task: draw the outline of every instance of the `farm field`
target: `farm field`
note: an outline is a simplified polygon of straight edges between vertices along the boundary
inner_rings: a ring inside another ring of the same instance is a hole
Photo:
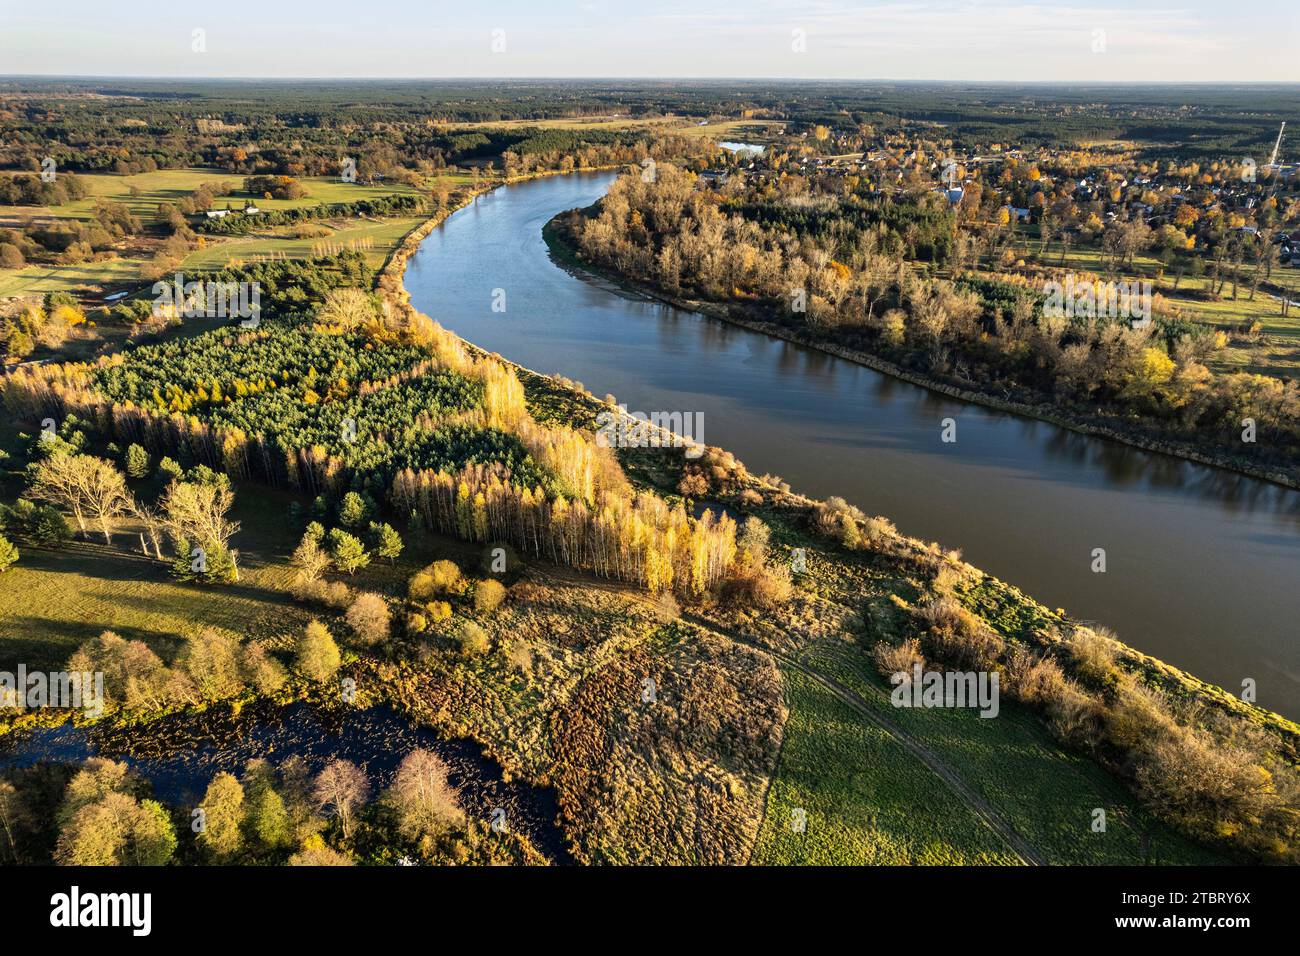
[[[411,188],[396,182],[376,185],[343,182],[339,177],[303,177],[300,181],[306,190],[305,195],[294,199],[269,199],[262,196],[251,196],[243,191],[245,176],[213,169],[188,168],[184,169],[164,169],[130,175],[85,173],[76,175],[88,188],[84,198],[55,207],[0,207],[0,227],[10,220],[28,215],[91,220],[97,200],[125,204],[132,213],[147,221],[153,217],[160,203],[175,203],[205,184],[216,184],[232,192],[229,196],[216,196],[213,208],[237,207],[250,200],[267,211],[313,206],[326,203],[350,202],[412,192]]]
[[[422,217],[362,221],[352,220],[326,220],[319,224],[328,227],[329,234],[310,238],[298,238],[292,235],[292,227],[280,227],[277,235],[257,234],[210,242],[206,248],[194,252],[184,260],[183,268],[192,270],[220,268],[232,263],[241,263],[269,257],[306,258],[312,255],[315,247],[322,245],[333,245],[339,248],[358,248],[363,251],[369,264],[375,267],[380,266],[408,233],[422,222]]]
[[[159,203],[175,203],[205,184],[216,184],[235,191],[231,196],[217,196],[213,209],[240,208],[249,200],[268,211],[364,200],[417,192],[410,187],[396,182],[376,185],[343,182],[335,177],[307,177],[301,180],[307,194],[296,199],[270,199],[248,196],[243,190],[244,177],[210,169],[192,168],[156,171],[126,176],[103,174],[78,174],[88,188],[87,197],[56,207],[0,207],[0,229],[28,219],[91,221],[98,200],[124,204],[147,225],[153,221]],[[323,240],[343,246],[366,244],[365,254],[372,265],[380,266],[405,235],[422,220],[416,217],[363,221],[334,220],[329,225],[331,235],[308,239],[296,239],[291,226],[229,239],[203,235],[203,246],[184,260],[185,268],[218,268],[232,261],[280,255],[292,258],[311,255],[313,245]],[[71,265],[31,264],[19,270],[0,269],[0,299],[65,291],[94,302],[107,293],[145,284],[139,273],[146,254],[137,243],[113,257]],[[471,181],[467,174],[456,173],[439,177],[452,190]]]

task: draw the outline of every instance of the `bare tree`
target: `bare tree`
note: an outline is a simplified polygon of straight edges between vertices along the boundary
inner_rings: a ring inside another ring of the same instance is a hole
[[[350,838],[356,811],[365,801],[369,794],[369,785],[364,773],[355,765],[346,760],[336,759],[327,764],[315,780],[313,793],[318,805],[339,818],[345,838]]]
[[[87,519],[97,522],[107,544],[112,544],[112,520],[124,513],[134,510],[134,501],[126,486],[124,476],[108,461],[91,456],[56,453],[32,466],[31,497],[58,506],[66,507],[72,512],[81,532],[85,534]]]
[[[408,754],[401,763],[387,797],[397,814],[401,831],[407,838],[416,839],[462,823],[465,816],[459,805],[459,795],[449,782],[447,765],[435,754],[427,750],[417,749]]]

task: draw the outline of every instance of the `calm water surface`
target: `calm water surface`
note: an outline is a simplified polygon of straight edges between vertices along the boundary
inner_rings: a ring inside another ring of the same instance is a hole
[[[949,399],[846,361],[618,291],[603,280],[574,275],[553,263],[541,236],[542,226],[559,211],[591,204],[607,190],[613,173],[546,178],[500,189],[458,212],[427,238],[409,264],[405,282],[416,306],[470,341],[533,369],[577,378],[598,395],[613,393],[633,410],[703,412],[705,441],[736,452],[754,472],[780,474],[797,490],[819,497],[839,494],[870,512],[888,516],[906,533],[961,549],[966,559],[1055,607],[1114,628],[1125,642],[1235,691],[1247,677],[1257,681],[1259,704],[1300,718],[1300,493]],[[957,443],[940,442],[941,419],[957,419]],[[1090,572],[1094,548],[1106,548],[1107,573]],[[506,313],[491,311],[496,288],[506,290]]]

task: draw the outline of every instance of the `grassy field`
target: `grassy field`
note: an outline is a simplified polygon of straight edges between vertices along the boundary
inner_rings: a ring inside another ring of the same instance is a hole
[[[377,198],[393,194],[414,192],[408,187],[395,182],[375,186],[344,182],[336,177],[305,177],[301,181],[307,193],[302,197],[289,200],[265,199],[261,196],[251,196],[242,189],[245,176],[212,169],[189,168],[161,170],[126,176],[107,174],[78,174],[77,178],[87,186],[88,194],[83,199],[56,207],[16,207],[0,206],[0,226],[13,224],[14,219],[28,215],[51,218],[89,220],[93,217],[95,205],[100,200],[124,204],[146,223],[153,218],[160,203],[175,203],[203,185],[214,183],[232,191],[230,196],[216,196],[214,208],[236,207],[251,199],[263,210],[276,210]]]
[[[331,220],[324,223],[331,231],[327,237],[299,239],[293,236],[291,227],[282,227],[273,234],[260,234],[211,243],[205,248],[194,252],[183,261],[183,268],[189,270],[218,268],[232,262],[245,262],[262,257],[275,256],[304,259],[312,254],[312,248],[320,243],[330,243],[345,248],[368,240],[374,244],[365,253],[372,266],[380,266],[406,235],[424,220],[418,217],[377,220]]]
[[[784,671],[789,712],[778,770],[768,795],[767,810],[751,862],[760,865],[936,865],[1013,864],[1019,861],[993,832],[940,781],[885,732],[869,724],[819,684],[797,671]],[[801,810],[807,825],[800,833],[792,824]]]
[[[865,655],[823,651],[812,655],[807,663],[856,692],[862,699],[934,750],[969,786],[992,805],[1049,863],[1083,865],[1139,865],[1148,859],[1160,863],[1209,864],[1223,861],[1167,830],[1142,811],[1130,794],[1092,761],[1062,749],[1035,717],[1005,699],[996,719],[980,718],[975,710],[895,708],[888,700],[889,687],[870,665]],[[1095,809],[1106,810],[1106,832],[1093,832],[1091,825]],[[1144,854],[1144,833],[1150,848],[1149,858]]]
[[[87,221],[93,218],[95,203],[100,200],[123,203],[149,227],[160,203],[175,203],[205,183],[215,183],[234,190],[234,195],[216,197],[214,208],[239,207],[252,198],[261,209],[273,210],[361,200],[416,192],[410,187],[395,182],[376,186],[345,183],[334,177],[311,177],[301,180],[308,194],[295,200],[264,199],[243,193],[243,176],[215,170],[190,168],[128,175],[87,174],[78,176],[90,190],[86,198],[58,207],[28,207],[0,206],[0,228],[16,226],[26,218]],[[19,270],[0,270],[0,299],[59,291],[74,293],[92,301],[101,295],[142,283],[140,250],[133,250],[132,254],[74,265],[34,264]],[[218,267],[230,261],[279,254],[295,257],[307,256],[318,239],[296,239],[291,228],[284,227],[257,234],[231,238],[205,237],[205,246],[185,259],[185,268]],[[368,238],[374,244],[366,253],[373,265],[380,265],[420,219],[407,217],[398,219],[355,221],[335,220],[330,225],[335,234],[326,238],[343,246]],[[470,182],[469,175],[458,173],[442,177],[454,189]]]
[[[76,265],[31,265],[19,270],[0,270],[0,299],[35,294],[43,295],[50,292],[67,292],[75,294],[90,290],[97,290],[140,281],[140,260],[114,258],[96,262],[88,262]]]

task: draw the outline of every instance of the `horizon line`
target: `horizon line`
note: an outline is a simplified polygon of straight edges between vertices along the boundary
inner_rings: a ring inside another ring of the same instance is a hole
[[[895,78],[881,77],[852,78],[840,77],[612,75],[571,76],[553,75],[487,76],[333,76],[299,75],[287,76],[139,74],[71,74],[17,73],[0,75],[0,82],[24,80],[65,81],[135,80],[274,82],[604,82],[753,82],[941,85],[1123,87],[1219,86],[1300,87],[1300,80],[1207,80],[1185,79],[1157,80],[1069,80]]]

